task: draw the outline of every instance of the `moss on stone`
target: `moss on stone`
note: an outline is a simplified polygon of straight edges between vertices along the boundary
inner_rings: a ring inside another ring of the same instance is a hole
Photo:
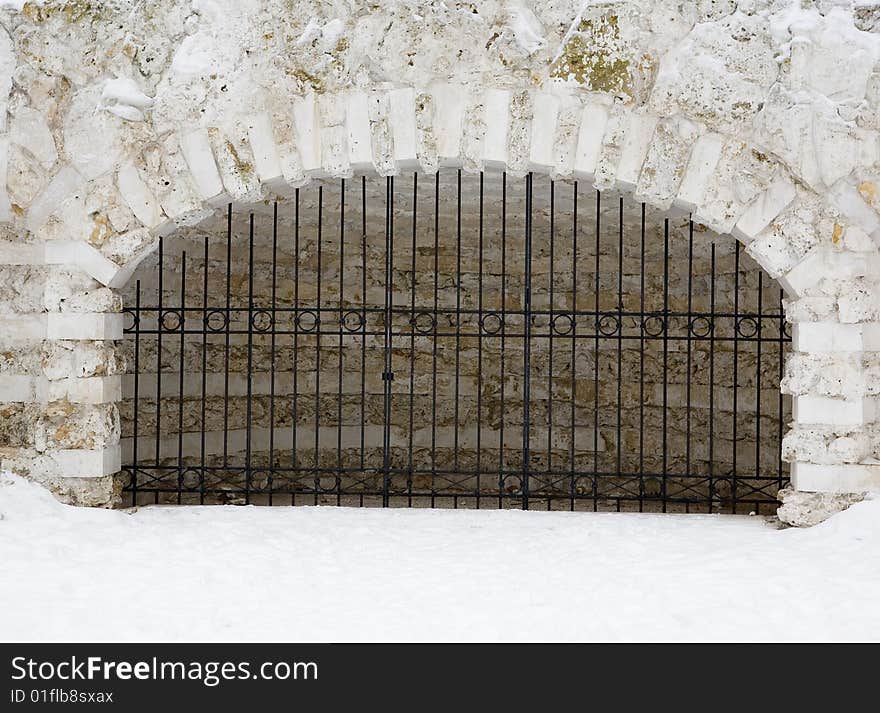
[[[560,57],[551,65],[550,77],[576,82],[592,90],[632,97],[633,93],[633,81],[629,51],[621,39],[617,15],[603,15],[596,19],[583,19],[564,46]]]

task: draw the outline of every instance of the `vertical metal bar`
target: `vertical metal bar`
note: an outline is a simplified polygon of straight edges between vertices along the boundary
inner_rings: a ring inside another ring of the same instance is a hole
[[[180,331],[178,370],[178,443],[177,466],[177,502],[181,504],[181,495],[183,484],[183,429],[185,354],[186,286],[186,252],[182,250],[181,259],[180,313],[179,327]]]
[[[644,427],[645,415],[645,336],[646,317],[645,306],[646,268],[646,206],[643,202],[641,207],[640,250],[640,323],[639,342],[640,358],[639,381],[639,512],[644,511],[645,477],[644,449],[645,443]]]
[[[734,337],[733,360],[733,404],[732,427],[732,463],[731,492],[732,512],[736,515],[737,507],[738,465],[737,459],[738,413],[738,367],[740,318],[739,299],[740,277],[739,273],[740,265],[740,242],[736,241],[735,249],[734,302]]]
[[[314,472],[313,476],[314,490],[314,504],[318,505],[321,488],[320,437],[321,389],[321,342],[322,328],[321,324],[322,314],[322,273],[323,269],[322,254],[323,184],[318,186],[318,201],[317,224],[316,301],[315,310],[316,314],[315,327],[315,385],[314,416]]]
[[[208,284],[209,250],[210,239],[206,236],[204,242],[203,265],[203,279],[202,290],[203,294],[202,307],[202,334],[201,387],[201,414],[199,490],[200,504],[204,504],[206,487],[206,437],[207,425],[206,421],[207,409],[207,344],[208,322]]]
[[[623,362],[622,358],[623,346],[623,291],[624,239],[624,197],[620,196],[619,201],[618,222],[618,266],[617,327],[617,411],[616,438],[617,442],[616,457],[616,472],[619,476],[622,472],[622,374]],[[620,508],[620,501],[618,500],[618,511]]]
[[[554,323],[555,313],[554,292],[555,282],[554,278],[555,266],[555,180],[550,180],[550,234],[549,257],[550,264],[549,269],[549,313],[548,336],[548,385],[547,422],[547,464],[546,468],[547,480],[546,486],[552,491],[553,454],[552,447],[553,423],[553,391]],[[550,505],[550,500],[548,496],[548,509]]]
[[[457,474],[459,471],[459,435],[460,401],[460,362],[461,340],[461,281],[462,277],[461,252],[461,219],[462,209],[461,168],[457,172],[456,218],[456,268],[455,291],[456,296],[455,309],[455,366],[454,389],[453,469]]]
[[[267,472],[268,476],[268,504],[273,505],[274,478],[276,466],[274,453],[275,445],[275,403],[276,381],[276,333],[278,329],[277,316],[277,239],[278,205],[276,200],[273,205],[272,254],[271,299],[270,327],[271,331],[270,338],[270,364],[269,433],[269,458]]]
[[[755,478],[759,481],[761,474],[760,452],[761,448],[761,399],[762,341],[763,337],[761,329],[762,325],[763,301],[763,273],[759,269],[758,277],[757,314],[756,320],[757,330],[755,335],[757,339],[756,354],[757,369],[755,390],[756,394],[755,439]]]
[[[229,421],[229,380],[230,370],[229,366],[230,354],[230,338],[232,318],[231,308],[231,267],[232,261],[231,252],[233,207],[231,202],[227,208],[226,274],[226,289],[224,330],[225,334],[224,369],[224,416],[223,439],[223,459],[224,477],[228,466],[228,443]]]
[[[504,440],[506,415],[505,410],[505,357],[506,353],[507,305],[506,297],[507,293],[507,175],[505,171],[502,175],[501,253],[501,331],[500,342],[501,346],[500,369],[500,410],[498,479],[498,508],[503,507],[503,501],[505,490],[505,479],[506,475],[505,460],[506,449]]]
[[[685,462],[686,476],[691,477],[692,473],[691,451],[692,426],[692,415],[691,411],[692,397],[692,343],[695,336],[693,328],[693,255],[694,228],[693,221],[689,221],[688,256],[688,285],[687,308],[687,354],[686,361],[687,365],[686,378],[686,417]]]
[[[522,509],[529,510],[530,468],[530,405],[531,319],[531,274],[533,177],[530,172],[526,178],[525,250],[524,255],[524,286],[523,321],[524,325],[523,344],[523,420],[522,437],[523,471],[522,496]]]
[[[137,506],[138,470],[139,410],[140,394],[139,390],[140,356],[141,282],[137,279],[135,291],[135,310],[134,329],[135,333],[134,356],[134,392],[133,415],[132,484],[132,506]]]
[[[784,404],[782,390],[778,388],[777,436],[778,461],[777,480],[778,489],[782,489],[784,478],[784,463],[782,454]],[[779,313],[778,334],[778,379],[780,384],[784,376],[785,315],[783,302],[784,292],[780,288],[778,308]]]
[[[362,254],[361,269],[362,323],[363,332],[361,342],[361,382],[360,405],[360,468],[363,473],[365,468],[366,422],[366,347],[368,327],[367,300],[367,216],[366,193],[366,176],[362,176],[361,185],[361,250]],[[363,496],[361,495],[361,506],[363,503]]]
[[[340,195],[339,272],[338,317],[338,349],[337,400],[337,426],[336,463],[337,467],[335,480],[336,500],[337,505],[341,505],[343,464],[342,459],[343,401],[343,363],[344,341],[343,335],[344,305],[344,287],[345,283],[344,266],[345,210],[345,181],[343,177],[340,181]]]
[[[407,497],[408,506],[412,506],[412,496],[414,465],[413,451],[414,447],[414,397],[415,345],[415,325],[411,320],[410,327],[409,395],[408,454],[407,483]],[[411,319],[415,320],[417,274],[416,269],[417,235],[418,173],[414,171],[413,176],[412,223],[411,258],[411,288],[410,311]]]
[[[249,248],[248,271],[247,336],[246,419],[245,428],[246,443],[245,448],[245,503],[249,505],[252,482],[252,425],[253,339],[254,305],[254,214],[250,212],[249,221]]]
[[[437,467],[436,433],[437,425],[437,370],[439,306],[439,209],[440,175],[439,171],[435,175],[434,214],[434,253],[433,316],[432,355],[432,415],[431,438],[431,507],[435,507]]]
[[[594,267],[594,348],[595,352],[594,365],[594,393],[593,416],[593,468],[592,489],[593,507],[594,511],[598,510],[598,491],[599,469],[598,455],[599,447],[599,379],[600,344],[599,332],[600,308],[600,260],[601,244],[600,240],[601,232],[601,193],[597,189],[596,194],[595,258]]]
[[[714,420],[715,372],[715,352],[716,332],[715,328],[716,312],[716,246],[713,241],[711,249],[710,284],[710,318],[711,322],[709,358],[709,411],[708,466],[710,497],[709,511],[712,512],[714,508]]]
[[[384,370],[383,374],[384,394],[384,433],[383,456],[383,507],[389,507],[390,491],[390,441],[391,419],[391,380],[392,376],[391,365],[393,274],[393,203],[394,177],[389,175],[386,179],[386,211],[385,286],[384,345]]]
[[[576,480],[576,385],[576,352],[577,336],[576,332],[577,318],[577,292],[578,288],[577,273],[578,254],[577,249],[578,221],[578,182],[575,180],[573,188],[572,254],[572,286],[571,309],[572,318],[571,329],[571,353],[570,376],[571,387],[570,400],[570,422],[571,426],[569,462],[570,494],[570,510],[574,512],[577,485]]]
[[[297,445],[298,433],[298,386],[299,364],[299,343],[298,339],[300,326],[299,299],[300,290],[299,285],[300,243],[299,237],[300,227],[300,191],[298,187],[295,191],[294,242],[294,288],[293,335],[292,354],[293,358],[292,391],[292,424],[291,465],[293,477],[293,484],[291,488],[291,504],[295,504],[300,468],[297,461],[298,453]]]
[[[667,485],[668,471],[668,367],[669,345],[669,224],[668,217],[664,222],[664,262],[663,335],[663,415],[662,488],[663,513],[667,511],[668,489]]]
[[[155,463],[158,473],[161,473],[161,408],[162,354],[163,316],[164,271],[164,239],[160,237],[158,248],[159,258],[158,294],[157,299],[158,308],[157,313],[157,360],[156,383],[155,454]],[[156,498],[158,502],[158,492]]]
[[[478,251],[478,288],[477,345],[478,349],[477,362],[477,389],[476,446],[476,483],[475,488],[476,508],[480,509],[481,503],[482,481],[482,375],[483,353],[483,336],[482,332],[483,314],[484,238],[484,173],[480,171],[479,196]]]

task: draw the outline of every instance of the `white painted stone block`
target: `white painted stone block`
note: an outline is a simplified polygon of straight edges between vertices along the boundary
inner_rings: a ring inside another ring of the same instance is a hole
[[[120,193],[126,203],[141,223],[148,228],[153,229],[165,222],[165,217],[156,197],[141,178],[135,165],[132,161],[128,161],[119,168],[117,175],[117,184]]]
[[[872,423],[876,420],[877,402],[875,398],[849,399],[806,395],[793,397],[793,421],[800,425],[808,425],[819,424],[831,426],[855,426]]]
[[[6,223],[12,221],[12,214],[11,203],[8,192],[7,176],[8,174],[8,147],[9,143],[7,135],[0,138],[0,176],[4,180],[0,180],[0,223]]]
[[[791,464],[791,478],[793,487],[798,491],[811,492],[880,492],[880,464],[873,463],[867,464],[824,465],[819,464],[795,462]]]
[[[96,404],[112,403],[122,400],[122,379],[120,375],[100,376],[78,378],[70,378],[54,381],[49,381],[47,385],[47,399],[51,401],[66,399],[73,403]]]
[[[57,465],[60,473],[66,477],[92,478],[110,475],[118,472],[121,468],[121,449],[118,444],[109,448],[97,450],[71,449],[62,449],[48,454]]]
[[[41,244],[12,242],[13,241],[0,241],[0,264],[9,265],[40,265],[46,263],[45,246]]]
[[[68,196],[78,189],[86,181],[73,166],[67,165],[60,170],[29,208],[26,220],[26,224],[29,230],[35,231],[42,226]]]
[[[798,297],[821,280],[847,280],[859,277],[880,274],[880,255],[873,252],[839,252],[823,247],[816,247],[786,274],[777,279],[789,295]]]
[[[91,277],[106,286],[111,286],[120,270],[120,267],[91,245],[85,242],[69,241],[48,241],[45,245],[44,264],[61,265],[76,265]]]
[[[687,211],[692,211],[703,202],[709,181],[719,161],[724,143],[724,138],[718,134],[709,133],[701,135],[697,140],[693,149],[675,201],[675,205]]]
[[[46,338],[47,324],[46,314],[0,314],[0,345],[14,344],[24,340],[40,340]]]
[[[584,108],[578,137],[576,153],[574,161],[574,174],[578,179],[592,180],[595,174],[609,117],[608,109],[604,106],[597,104],[587,104]]]
[[[397,168],[414,168],[418,167],[415,109],[415,91],[412,87],[392,90],[388,95],[388,119],[393,141],[393,159]]]
[[[792,347],[796,351],[812,353],[867,351],[880,351],[880,323],[845,324],[828,322],[801,322],[793,325],[792,335],[793,339]]]
[[[617,169],[616,178],[617,186],[622,189],[631,190],[635,189],[657,125],[659,118],[650,114],[631,113],[628,119],[628,124],[624,134],[625,139]]]
[[[373,164],[368,99],[365,92],[358,90],[348,93],[346,100],[346,125],[348,136],[349,161],[353,170],[358,171],[365,171],[371,169]]]
[[[122,314],[96,313],[49,313],[46,315],[47,321],[47,338],[52,339],[83,340],[108,340],[121,339],[123,330],[123,318]]]
[[[38,401],[38,393],[37,378],[29,375],[0,373],[0,403],[27,402]]]
[[[294,101],[293,109],[294,125],[299,153],[303,170],[307,173],[314,175],[322,174],[320,123],[320,119],[316,104],[315,95],[310,93]]]
[[[741,240],[748,242],[752,240],[780,214],[796,197],[796,190],[794,184],[787,178],[782,176],[775,179],[768,189],[754,201],[740,218],[732,231],[733,235]]]
[[[460,163],[463,126],[467,96],[460,86],[444,83],[439,83],[432,86],[430,90],[434,103],[434,122],[433,129],[439,158],[441,165],[456,165]]]
[[[223,184],[213,153],[206,128],[180,134],[179,140],[182,154],[192,176],[193,182],[200,196],[204,201],[213,202],[224,194]]]
[[[484,102],[486,129],[483,144],[483,152],[482,159],[485,166],[499,168],[506,168],[508,155],[508,144],[510,113],[509,109],[511,95],[509,91],[498,89],[490,89],[484,93]]]
[[[833,188],[830,195],[834,205],[847,217],[867,233],[872,235],[880,229],[880,215],[865,202],[855,187],[846,182],[847,179],[841,179]]]
[[[531,169],[535,171],[549,171],[555,164],[554,144],[560,108],[560,101],[557,96],[545,93],[539,93],[534,96],[530,151],[529,160]]]
[[[282,170],[278,151],[275,143],[271,119],[267,113],[261,112],[251,117],[248,129],[248,137],[254,159],[255,166],[259,179],[263,184],[272,185],[283,183]]]

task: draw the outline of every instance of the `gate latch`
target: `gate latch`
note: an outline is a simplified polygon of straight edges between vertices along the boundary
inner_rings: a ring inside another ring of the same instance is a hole
[[[382,380],[385,381],[393,381],[394,379],[394,372],[392,371],[386,371],[382,373]]]

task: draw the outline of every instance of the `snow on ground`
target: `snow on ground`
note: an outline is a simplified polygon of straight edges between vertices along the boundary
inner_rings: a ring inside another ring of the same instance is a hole
[[[20,478],[0,475],[0,640],[182,641],[471,640],[880,640],[880,499],[865,502],[811,530],[776,530],[761,518],[727,516],[352,509],[300,507],[146,507],[134,513],[71,508],[57,503],[46,491]]]

